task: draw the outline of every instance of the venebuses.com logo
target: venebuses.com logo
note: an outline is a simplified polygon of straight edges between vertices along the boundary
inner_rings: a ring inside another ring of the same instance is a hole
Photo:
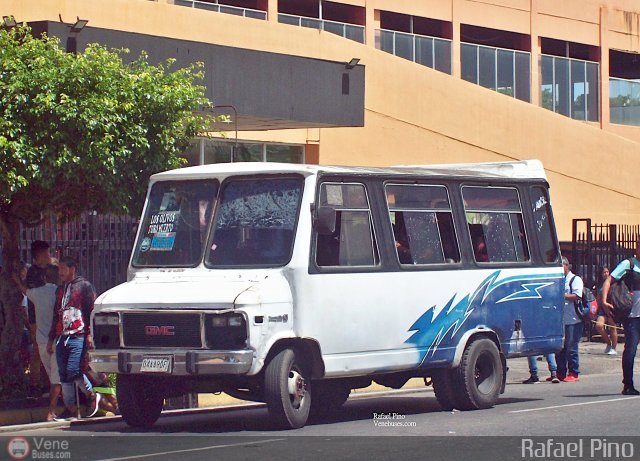
[[[70,444],[69,440],[57,439],[51,439],[43,437],[34,437],[29,439],[22,437],[16,437],[9,439],[7,445],[7,452],[11,459],[22,460],[28,457],[31,459],[71,459]]]
[[[24,459],[29,455],[30,451],[30,447],[29,443],[26,438],[20,437],[15,437],[10,439],[7,445],[7,451],[9,455],[12,459],[20,460]]]

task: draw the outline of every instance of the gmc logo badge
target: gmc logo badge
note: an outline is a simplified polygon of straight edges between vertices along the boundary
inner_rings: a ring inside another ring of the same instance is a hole
[[[145,335],[154,336],[174,336],[175,334],[174,330],[175,326],[144,326]]]

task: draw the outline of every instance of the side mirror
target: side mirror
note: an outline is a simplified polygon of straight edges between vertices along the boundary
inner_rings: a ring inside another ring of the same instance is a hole
[[[313,226],[317,233],[321,235],[331,235],[335,233],[336,227],[336,211],[333,207],[322,206],[317,209],[316,215]]]

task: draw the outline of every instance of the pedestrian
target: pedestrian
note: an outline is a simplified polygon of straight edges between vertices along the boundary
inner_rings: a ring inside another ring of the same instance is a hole
[[[61,388],[56,356],[53,352],[48,352],[47,345],[53,320],[56,292],[59,282],[58,265],[50,264],[46,270],[46,284],[40,287],[27,289],[27,295],[29,299],[35,306],[36,322],[36,340],[37,346],[41,360],[50,383],[49,394],[49,407],[46,421],[53,421],[56,416],[55,411],[59,397],[61,393]]]
[[[617,355],[616,349],[618,342],[617,326],[613,316],[613,311],[602,302],[602,288],[605,281],[609,278],[610,272],[608,266],[602,266],[599,277],[600,278],[597,289],[598,309],[596,319],[595,328],[597,332],[606,343],[604,354],[611,355]]]
[[[30,380],[32,374],[31,365],[33,354],[33,348],[30,335],[29,323],[29,318],[28,299],[26,295],[26,276],[28,269],[28,265],[23,261],[19,261],[19,285],[23,294],[21,304],[21,315],[23,322],[23,327],[21,335],[20,358],[23,370],[26,373],[28,369]],[[30,390],[30,395],[32,394]]]
[[[610,310],[614,309],[613,305],[607,301],[611,280],[619,281],[628,273],[631,280],[631,284],[633,293],[633,303],[628,318],[623,321],[625,339],[624,349],[622,358],[623,386],[622,395],[640,395],[640,392],[634,387],[633,378],[633,370],[637,347],[640,339],[640,268],[638,258],[640,258],[640,238],[636,243],[636,256],[630,260],[626,259],[620,262],[613,271],[603,285],[602,296],[604,306]]]
[[[32,301],[29,300],[28,310],[29,316],[29,321],[30,339],[32,344],[33,352],[31,356],[29,380],[30,386],[30,395],[34,397],[38,397],[42,394],[42,390],[51,387],[41,372],[42,362],[38,345],[37,336],[37,323],[35,307]],[[31,251],[32,263],[27,272],[26,279],[26,285],[28,289],[43,287],[46,283],[46,271],[47,265],[51,263],[51,257],[49,252],[50,246],[46,241],[40,240],[34,240],[31,245]]]
[[[579,380],[579,352],[578,347],[582,336],[583,328],[583,321],[578,315],[575,308],[575,303],[578,297],[582,297],[583,287],[583,282],[581,278],[571,272],[571,265],[566,257],[562,257],[563,268],[565,276],[565,288],[563,313],[564,335],[563,349],[556,355],[557,361],[557,375],[560,380],[566,382],[574,382]]]
[[[554,353],[549,353],[544,356],[547,362],[548,367],[550,374],[546,381],[554,383],[559,383],[560,381],[557,375],[557,365],[555,355]],[[533,384],[539,382],[538,369],[537,365],[536,356],[529,356],[528,360],[530,376],[529,378],[523,381],[523,384]]]
[[[98,402],[89,382],[85,380],[81,368],[81,362],[87,350],[93,349],[93,343],[90,332],[90,317],[96,296],[95,289],[91,283],[77,274],[77,263],[75,259],[69,256],[64,256],[59,263],[59,274],[62,285],[57,288],[53,321],[46,350],[52,354],[55,339],[55,349],[63,396],[65,411],[55,420],[66,420],[74,418],[78,411],[75,388],[76,385],[87,396],[89,403],[87,413],[95,414],[95,406]]]

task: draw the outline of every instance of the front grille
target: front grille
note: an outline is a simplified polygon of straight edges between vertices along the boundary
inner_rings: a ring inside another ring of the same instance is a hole
[[[123,334],[125,347],[183,347],[198,348],[202,347],[200,332],[200,314],[170,314],[150,312],[148,313],[126,313],[122,315]]]

